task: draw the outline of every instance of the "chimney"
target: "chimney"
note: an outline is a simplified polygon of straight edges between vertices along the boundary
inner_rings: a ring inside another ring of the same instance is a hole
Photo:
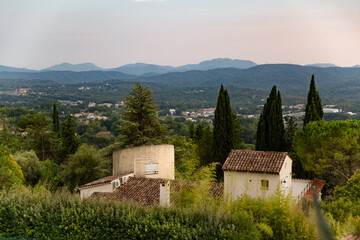
[[[167,207],[171,206],[170,205],[170,180],[163,179],[160,183],[160,198],[159,202],[160,206]]]

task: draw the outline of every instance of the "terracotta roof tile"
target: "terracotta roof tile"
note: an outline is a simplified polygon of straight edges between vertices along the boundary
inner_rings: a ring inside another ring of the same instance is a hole
[[[222,168],[224,170],[229,170],[249,172],[270,173],[279,173],[286,157],[288,152],[257,151],[245,150],[231,150],[229,155]]]
[[[107,200],[122,201],[128,202],[139,203],[145,205],[150,205],[159,204],[160,194],[160,184],[163,179],[141,178],[130,177],[126,183],[122,185],[112,193],[104,193],[96,192],[92,194],[92,197],[99,199]]]
[[[340,240],[359,240],[360,238],[359,236],[353,235],[350,235],[340,238]]]
[[[87,183],[78,187],[78,189],[84,189],[82,188],[92,187],[96,185],[101,185],[109,183],[112,181],[121,177],[124,176],[131,174],[132,173],[127,173],[129,174],[123,174],[119,175],[109,176],[99,179],[96,180],[89,183]]]
[[[160,200],[160,184],[164,181],[163,179],[141,178],[130,177],[126,183],[121,185],[118,189],[111,193],[97,192],[93,193],[91,197],[101,200],[110,201],[121,201],[135,203],[139,203],[143,205],[154,205],[159,204]],[[195,188],[200,184],[197,182],[189,182],[174,180],[170,180],[171,191],[171,201],[173,202],[179,195],[180,189],[184,187]],[[212,196],[216,197],[220,197],[223,195],[224,185],[221,183],[211,183],[209,191]]]

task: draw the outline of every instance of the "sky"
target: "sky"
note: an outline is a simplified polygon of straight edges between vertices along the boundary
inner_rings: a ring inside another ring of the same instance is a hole
[[[64,62],[75,63],[91,62],[102,68],[111,68],[138,62],[176,66],[195,63],[214,58],[228,58],[254,61],[258,64],[275,63],[307,64],[318,63],[332,63],[339,66],[352,66],[360,63],[360,0],[354,0],[142,0],[0,0],[0,65],[41,69]]]

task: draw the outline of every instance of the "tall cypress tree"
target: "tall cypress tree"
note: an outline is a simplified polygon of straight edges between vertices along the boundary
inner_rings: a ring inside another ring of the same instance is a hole
[[[74,154],[76,152],[80,145],[80,141],[76,135],[76,132],[73,125],[73,120],[71,115],[70,114],[63,124],[62,129],[62,133],[61,135],[63,147],[62,149],[63,151],[63,159],[67,158],[70,154]]]
[[[262,112],[260,116],[257,131],[256,146],[256,150],[269,151],[284,151],[284,125],[282,117],[282,104],[280,91],[276,91],[276,86],[274,85],[267,100],[265,104]]]
[[[53,131],[59,135],[60,135],[60,127],[59,116],[56,104],[54,101],[53,108],[53,113],[52,118],[53,116]]]
[[[305,109],[305,116],[303,122],[303,128],[305,128],[306,124],[307,124],[312,121],[318,121],[322,119],[324,114],[323,112],[323,108],[321,103],[321,99],[315,85],[314,75],[313,74],[311,80],[310,84],[310,88],[307,97],[307,103]]]
[[[221,163],[217,167],[217,179],[219,180],[223,178],[223,174],[222,167],[229,153],[234,146],[234,134],[233,113],[231,109],[230,102],[230,98],[226,89],[221,85],[218,97],[217,105],[216,107],[214,120],[213,141],[213,157],[214,161]]]

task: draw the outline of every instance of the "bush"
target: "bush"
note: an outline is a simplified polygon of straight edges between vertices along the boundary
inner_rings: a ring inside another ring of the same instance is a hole
[[[19,237],[43,239],[260,239],[260,232],[245,214],[237,214],[233,216],[228,214],[222,216],[205,210],[152,207],[142,207],[116,202],[104,202],[93,200],[82,201],[77,197],[63,191],[52,194],[40,186],[36,189],[26,189],[20,192],[3,191],[0,195],[0,237],[11,238]]]

